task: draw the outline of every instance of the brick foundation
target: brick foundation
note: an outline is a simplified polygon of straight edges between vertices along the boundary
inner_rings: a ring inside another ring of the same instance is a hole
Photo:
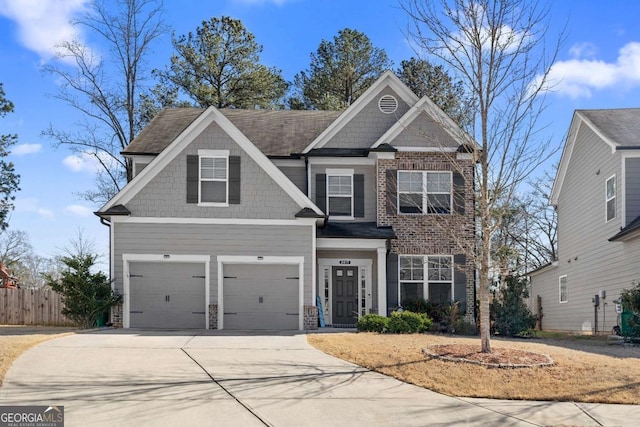
[[[316,330],[318,327],[318,310],[316,306],[304,306],[304,320],[303,322],[304,330]]]
[[[209,304],[209,328],[212,329],[218,329],[218,305],[216,304]]]
[[[113,327],[116,328],[122,328],[123,326],[123,307],[122,303],[112,307],[111,310],[111,322]]]

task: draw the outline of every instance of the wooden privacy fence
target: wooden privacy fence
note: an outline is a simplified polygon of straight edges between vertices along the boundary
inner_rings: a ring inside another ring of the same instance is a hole
[[[32,289],[22,289],[0,288],[0,324],[11,325],[74,325],[74,323],[62,314],[63,307],[62,298],[59,294],[50,289],[30,290]]]

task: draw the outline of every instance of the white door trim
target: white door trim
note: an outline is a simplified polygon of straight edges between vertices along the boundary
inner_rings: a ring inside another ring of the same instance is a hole
[[[218,302],[217,325],[220,330],[224,329],[224,295],[223,291],[224,273],[223,275],[224,264],[263,264],[272,265],[276,264],[291,265],[298,265],[299,271],[299,284],[298,288],[299,296],[299,309],[298,330],[304,330],[304,256],[293,256],[289,257],[283,256],[224,256],[217,256],[218,276]]]
[[[333,290],[332,275],[333,267],[358,267],[357,277],[358,293],[358,317],[360,317],[362,300],[360,277],[361,268],[366,271],[366,292],[372,295],[372,275],[371,273],[373,261],[370,259],[340,258],[318,258],[318,273],[323,275],[316,283],[321,283],[324,289],[324,274],[325,267],[329,269],[328,283],[329,289],[329,297],[327,307],[324,307],[324,290],[323,288],[319,293],[322,297],[323,309],[328,309],[328,316],[324,319],[327,324],[333,324],[332,315]],[[367,313],[371,308],[372,302],[372,298],[366,298],[365,302]],[[346,260],[350,264],[340,264]]]
[[[181,263],[203,263],[205,266],[205,323],[204,328],[209,330],[209,314],[210,284],[210,255],[184,255],[162,254],[128,254],[126,253],[122,255],[123,263],[123,328],[130,328],[130,262],[151,262],[166,263],[170,262]]]

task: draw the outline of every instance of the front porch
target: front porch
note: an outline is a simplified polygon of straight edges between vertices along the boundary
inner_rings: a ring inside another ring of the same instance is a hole
[[[317,229],[316,253],[317,265],[317,278],[316,301],[319,313],[323,316],[326,326],[346,328],[354,327],[358,319],[365,314],[374,313],[387,316],[387,258],[390,239],[396,237],[391,227],[379,227],[374,223],[327,223],[324,228]]]

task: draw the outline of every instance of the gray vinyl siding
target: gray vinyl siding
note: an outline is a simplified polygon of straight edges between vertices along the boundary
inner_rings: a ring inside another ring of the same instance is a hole
[[[544,329],[590,332],[594,325],[594,310],[591,300],[600,290],[607,290],[607,307],[599,311],[599,322],[598,329],[610,331],[616,321],[615,307],[612,301],[619,297],[620,290],[630,287],[632,280],[640,279],[640,239],[624,242],[609,242],[608,239],[617,233],[621,228],[622,189],[620,153],[612,153],[610,147],[598,138],[592,130],[583,124],[579,130],[558,201],[558,258],[558,266],[532,276],[532,287],[531,298],[541,295],[544,315],[542,323]],[[617,183],[616,187],[617,218],[607,223],[605,216],[605,181],[615,174]],[[560,304],[559,299],[559,277],[567,274],[568,292],[568,302]],[[602,322],[606,316],[606,324],[603,329]]]
[[[401,146],[412,147],[432,147],[436,148],[447,147],[458,147],[459,144],[456,141],[442,126],[436,122],[426,113],[422,112],[419,116],[390,143],[397,148]]]
[[[306,195],[307,191],[306,172],[305,167],[300,167],[296,166],[294,167],[288,166],[280,166],[279,169]]]
[[[360,113],[349,122],[323,147],[327,148],[369,148],[401,117],[408,111],[409,107],[396,92],[387,87],[371,100],[360,112]],[[398,101],[398,108],[395,113],[387,114],[380,111],[378,104],[379,98],[385,95],[393,95]]]
[[[377,195],[376,182],[376,169],[375,165],[359,165],[355,166],[345,165],[338,165],[334,166],[328,165],[310,165],[311,170],[310,191],[309,197],[312,201],[316,202],[316,174],[326,174],[326,169],[353,169],[355,174],[360,174],[364,175],[364,217],[357,218],[353,221],[368,222],[377,221],[376,212]]]
[[[292,219],[301,208],[268,174],[214,122],[161,171],[126,204],[132,216],[145,217],[229,218]],[[186,203],[186,155],[198,155],[198,149],[229,150],[231,156],[241,156],[241,184],[240,204],[226,207],[209,207]]]
[[[115,289],[121,293],[123,288],[123,264],[122,253],[138,254],[210,255],[210,303],[216,304],[218,300],[217,289],[217,256],[304,256],[304,305],[311,305],[312,280],[311,282],[312,260],[312,230],[310,226],[256,225],[224,225],[116,223],[111,224],[114,229],[114,259]]]
[[[625,159],[625,184],[626,210],[625,215],[626,217],[625,226],[640,215],[640,158],[636,157],[634,158],[629,158]]]

